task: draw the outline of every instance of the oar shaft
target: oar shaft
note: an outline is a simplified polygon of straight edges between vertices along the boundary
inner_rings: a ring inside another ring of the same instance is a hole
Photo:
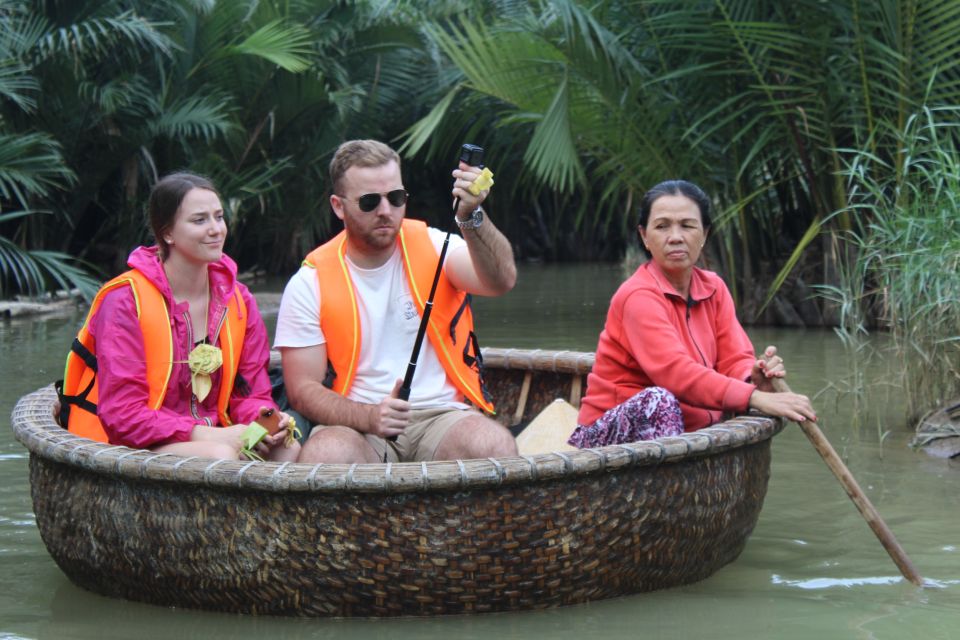
[[[887,525],[818,426],[809,419],[799,423],[803,432],[813,445],[828,467],[839,481],[851,499],[905,578],[917,586],[923,586],[923,580]],[[781,378],[773,378],[774,390],[778,392],[791,391]]]

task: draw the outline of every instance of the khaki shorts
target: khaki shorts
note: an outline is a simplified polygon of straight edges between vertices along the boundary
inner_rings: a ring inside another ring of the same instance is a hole
[[[433,460],[437,448],[451,427],[460,421],[468,417],[481,414],[473,409],[438,408],[438,409],[411,410],[411,422],[393,442],[369,434],[365,436],[367,441],[374,449],[380,459],[386,462],[416,462]]]

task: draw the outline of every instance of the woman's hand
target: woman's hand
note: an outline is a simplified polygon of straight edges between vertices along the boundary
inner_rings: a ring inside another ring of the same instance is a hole
[[[253,452],[265,459],[295,460],[300,448],[299,442],[294,441],[289,447],[284,442],[287,436],[287,430],[292,428],[296,424],[290,415],[280,412],[280,423],[281,429],[272,435],[268,434],[253,448]],[[226,427],[211,427],[203,425],[196,425],[191,433],[191,441],[202,441],[217,442],[228,445],[236,451],[239,458],[243,443],[242,438],[249,425],[245,424],[236,424]]]
[[[288,438],[288,432],[292,430],[296,425],[294,418],[288,414],[279,411],[279,419],[278,424],[279,428],[274,434],[265,436],[262,442],[266,444],[271,449],[284,443]]]
[[[296,442],[295,438],[289,435],[296,426],[295,418],[276,409],[269,409],[265,407],[260,407],[260,417],[257,422],[268,429],[268,433],[258,444],[254,450],[260,455],[265,457],[273,450],[281,445],[285,448],[292,448]],[[272,429],[273,433],[269,433]]]
[[[757,410],[767,415],[786,418],[799,423],[809,419],[815,422],[817,418],[816,414],[808,397],[803,395],[790,392],[784,392],[778,393],[762,391],[758,389],[750,395],[749,407]]]
[[[191,441],[198,441],[219,442],[227,445],[235,449],[239,456],[239,452],[242,447],[241,437],[248,426],[245,424],[238,424],[227,427],[213,427],[202,425],[195,425],[191,433]]]
[[[776,347],[771,345],[766,348],[761,358],[756,361],[751,374],[751,380],[758,387],[752,394],[749,401],[749,407],[771,416],[784,417],[799,423],[807,419],[813,421],[817,420],[816,414],[808,397],[788,391],[777,392],[774,385],[774,380],[785,378],[786,373],[782,358],[777,355]],[[785,384],[781,383],[781,388],[786,388]]]
[[[284,444],[287,434],[286,428],[282,428],[274,434],[268,434],[259,442],[255,448],[255,451],[262,456],[265,457],[274,449],[279,446],[284,446]]]
[[[257,447],[264,447],[264,452],[257,451],[266,459],[281,462],[287,461],[294,462],[298,459],[301,449],[301,443],[293,436],[296,423],[293,417],[283,412],[279,412],[278,430],[275,434],[266,436]]]
[[[765,392],[774,392],[773,378],[785,378],[786,373],[782,358],[778,356],[776,347],[771,345],[765,349],[762,357],[757,359],[751,372],[751,382],[756,385],[758,390]]]
[[[284,442],[284,446],[288,447],[292,445],[291,439],[288,434],[293,432],[296,426],[296,420],[291,416],[283,412],[279,412],[280,419],[279,424],[280,430],[274,435],[282,435],[281,442]]]

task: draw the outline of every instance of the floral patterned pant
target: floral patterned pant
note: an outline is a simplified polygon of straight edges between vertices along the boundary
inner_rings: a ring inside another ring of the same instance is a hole
[[[604,413],[599,419],[589,426],[578,425],[567,442],[579,448],[587,448],[632,442],[682,434],[684,430],[682,415],[678,401],[672,393],[660,387],[650,387],[638,393],[626,401]]]

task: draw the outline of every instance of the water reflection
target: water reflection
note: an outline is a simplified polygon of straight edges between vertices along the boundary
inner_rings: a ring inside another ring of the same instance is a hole
[[[856,407],[848,390],[851,365],[837,338],[828,330],[787,331],[764,328],[747,328],[756,347],[777,344],[786,361],[793,389],[817,397],[824,431],[921,572],[936,588],[917,589],[900,578],[886,553],[799,429],[790,426],[774,440],[770,487],[759,523],[741,557],[706,581],[683,588],[548,611],[434,619],[374,620],[304,620],[255,617],[169,609],[103,598],[74,587],[54,564],[40,539],[32,515],[25,451],[6,429],[0,431],[0,612],[0,638],[230,638],[459,638],[641,638],[811,638],[954,638],[960,615],[960,527],[960,464],[929,458],[906,448],[910,434],[903,422],[902,400],[887,374],[894,365],[880,358],[871,362],[873,393]],[[594,350],[608,300],[624,276],[617,265],[523,266],[517,290],[504,298],[475,300],[479,337],[486,346],[582,350]],[[0,405],[8,414],[18,397],[60,377],[65,350],[83,316],[41,321],[0,322]]]

